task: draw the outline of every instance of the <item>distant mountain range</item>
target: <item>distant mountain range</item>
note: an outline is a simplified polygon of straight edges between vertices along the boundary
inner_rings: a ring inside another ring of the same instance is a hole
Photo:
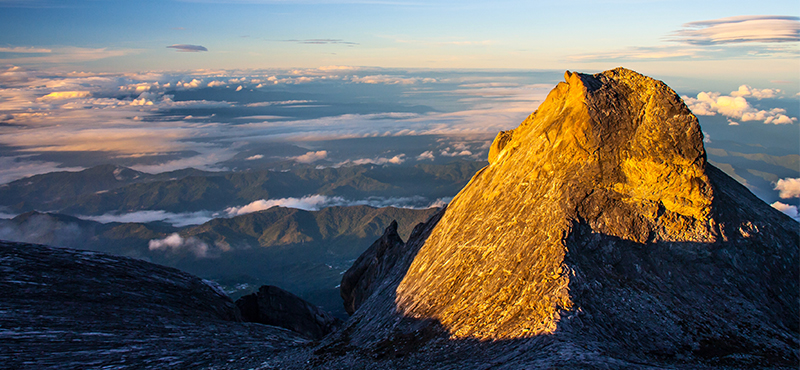
[[[340,316],[345,316],[337,286],[343,273],[350,265],[383,231],[395,219],[400,225],[399,233],[406,239],[416,224],[425,221],[439,209],[435,208],[417,210],[388,207],[351,206],[323,208],[320,212],[278,207],[230,218],[215,219],[200,225],[177,228],[162,222],[140,223],[100,223],[60,214],[29,212],[8,220],[0,219],[0,239],[90,250],[137,258],[173,267],[220,282],[234,299],[253,291],[263,284],[279,285]]]
[[[412,166],[390,166],[362,165],[332,168],[320,168],[305,166],[287,170],[266,170],[235,172],[211,172],[187,169],[153,175],[114,165],[97,166],[78,172],[56,172],[28,177],[0,186],[0,206],[6,207],[8,212],[49,211],[73,215],[99,215],[110,212],[125,213],[146,210],[162,210],[170,212],[218,211],[233,206],[241,206],[257,200],[307,196],[317,194],[356,200],[372,197],[422,197],[431,201],[456,194],[485,162],[456,161],[445,165],[419,164]]]

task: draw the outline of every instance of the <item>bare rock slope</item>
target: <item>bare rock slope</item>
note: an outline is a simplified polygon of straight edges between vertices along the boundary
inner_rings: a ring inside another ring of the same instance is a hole
[[[491,148],[489,162],[453,200],[439,220],[431,222],[405,245],[406,256],[392,259],[392,271],[381,281],[369,283],[374,293],[365,300],[337,337],[318,350],[317,357],[330,361],[337,348],[366,351],[367,356],[395,358],[390,366],[413,367],[433,360],[432,351],[444,348],[452,354],[439,368],[494,363],[496,367],[580,366],[797,366],[800,341],[798,223],[760,201],[745,188],[707,162],[699,123],[675,92],[660,81],[620,68],[593,75],[568,72],[539,108],[516,129],[500,133]]]
[[[177,270],[134,259],[92,252],[0,241],[0,346],[0,369],[86,369],[90,368],[139,369],[188,368],[246,368],[259,364],[258,359],[299,346],[306,345],[309,341],[295,333],[276,327],[242,322],[234,302],[211,283]]]

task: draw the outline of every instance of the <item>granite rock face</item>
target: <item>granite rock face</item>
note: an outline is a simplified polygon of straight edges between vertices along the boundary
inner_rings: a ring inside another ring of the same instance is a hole
[[[394,220],[385,230],[383,235],[370,246],[353,264],[344,274],[341,282],[340,293],[344,301],[345,310],[351,315],[359,308],[363,301],[373,293],[381,281],[385,279],[387,274],[398,260],[406,253],[406,245],[397,232],[398,224]],[[412,238],[418,232],[416,228],[411,234]]]
[[[265,285],[260,287],[259,292],[241,297],[236,303],[244,321],[270,325],[285,328],[308,338],[318,340],[336,329],[342,322],[318,307],[289,292],[274,286]]]
[[[0,241],[0,346],[0,369],[66,369],[105,368],[125,369],[198,368],[234,368],[251,367],[258,363],[257,358],[307,344],[308,340],[290,331],[275,327],[243,323],[234,302],[212,283],[174,269],[134,259],[92,252]]]
[[[491,362],[510,368],[530,366],[686,366],[708,367],[797,366],[800,345],[799,224],[764,203],[737,182],[707,163],[699,123],[675,92],[660,81],[620,68],[593,75],[568,72],[537,110],[516,129],[500,133],[490,149],[490,165],[478,172],[442,215],[406,246],[407,255],[397,260],[385,280],[368,284],[377,287],[344,327],[338,341],[368,351],[372,357],[380,357],[387,341],[403,348],[404,364],[429,361],[435,348],[445,348],[460,359],[452,367]],[[429,332],[441,332],[413,343],[414,351],[401,344],[422,326]],[[333,340],[319,353],[328,354],[337,344]]]

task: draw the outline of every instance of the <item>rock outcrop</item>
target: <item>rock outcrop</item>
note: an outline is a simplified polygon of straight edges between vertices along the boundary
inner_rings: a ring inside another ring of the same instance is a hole
[[[336,329],[342,322],[318,307],[289,292],[274,286],[265,285],[260,287],[259,292],[241,297],[236,303],[244,321],[281,327],[292,331],[310,339],[319,340]]]
[[[453,200],[426,240],[414,240],[407,249],[414,259],[404,266],[398,261],[386,281],[369,284],[380,287],[362,305],[344,330],[352,346],[374,350],[390,338],[402,338],[407,329],[421,322],[435,322],[453,345],[472,348],[461,353],[472,360],[489,347],[505,366],[599,364],[670,366],[689,363],[708,366],[797,366],[800,341],[798,294],[800,262],[798,223],[775,210],[707,162],[699,123],[675,92],[660,81],[620,68],[593,75],[568,72],[537,110],[516,129],[500,133],[490,149],[489,162]],[[386,301],[391,299],[397,313],[389,316]],[[416,343],[421,354],[434,344]],[[560,353],[536,352],[548,346]]]
[[[340,287],[340,292],[347,313],[352,315],[360,306],[362,302],[370,296],[376,289],[378,284],[385,279],[388,272],[392,270],[396,262],[406,253],[405,244],[397,232],[398,224],[394,220],[385,230],[383,235],[370,246],[353,264],[343,275]],[[416,228],[412,233],[412,238],[418,232]]]
[[[253,356],[265,356],[309,343],[306,339],[282,328],[243,323],[234,302],[212,282],[203,280],[178,270],[134,259],[92,252],[0,241],[0,355],[0,368],[14,369],[117,368],[153,369],[172,368],[247,368],[255,365]]]

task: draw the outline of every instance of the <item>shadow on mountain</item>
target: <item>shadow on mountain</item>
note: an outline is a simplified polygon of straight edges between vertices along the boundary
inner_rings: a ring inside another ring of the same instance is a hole
[[[453,331],[436,319],[404,315],[396,303],[398,286],[444,211],[416,228],[408,242],[380,253],[365,253],[374,274],[365,277],[367,294],[341,330],[325,339],[309,356],[309,364],[325,368],[341,368],[350,363],[367,363],[376,368],[475,368],[568,367],[572,368],[699,367],[731,367],[735,368],[796,366],[800,360],[800,324],[798,320],[798,235],[795,222],[758,222],[786,216],[773,212],[751,223],[733,222],[758,213],[763,207],[750,208],[751,202],[759,201],[748,192],[744,198],[732,198],[731,194],[741,194],[738,183],[720,181],[722,172],[713,168],[708,172],[717,190],[712,206],[720,237],[715,243],[653,241],[640,243],[597,232],[584,220],[574,220],[563,242],[566,249],[562,264],[568,283],[571,307],[559,307],[556,330],[528,337],[493,340],[454,338]],[[392,266],[389,270],[374,267],[382,264]]]

